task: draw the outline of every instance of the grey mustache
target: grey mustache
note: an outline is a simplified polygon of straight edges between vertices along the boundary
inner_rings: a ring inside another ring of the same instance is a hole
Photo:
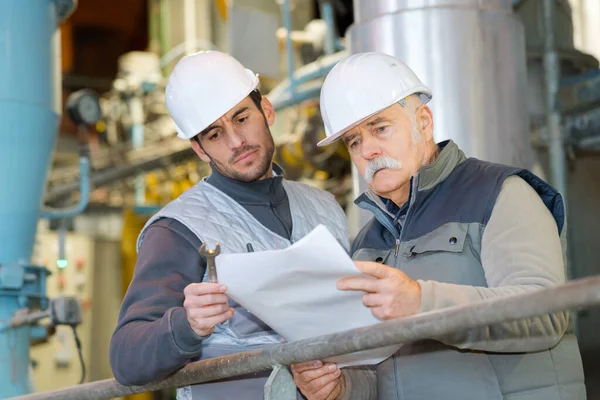
[[[369,161],[366,168],[364,176],[366,182],[371,183],[376,172],[380,170],[385,168],[390,169],[400,169],[401,165],[398,161],[392,158],[385,156],[381,156],[377,158]]]

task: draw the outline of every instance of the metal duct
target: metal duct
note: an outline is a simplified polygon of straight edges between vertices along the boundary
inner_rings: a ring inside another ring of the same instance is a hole
[[[513,14],[510,0],[354,0],[355,23],[347,30],[350,53],[379,51],[394,55],[407,63],[433,92],[433,99],[430,105],[434,114],[436,142],[451,138],[470,156],[490,161],[531,168],[535,162],[530,143],[527,104],[527,76],[523,25]],[[366,184],[356,176],[354,188],[363,189]]]
[[[530,145],[526,96],[526,65],[523,28],[519,20],[513,15],[510,0],[389,0],[385,1],[354,0],[356,23],[349,27],[350,52],[379,51],[391,54],[406,62],[433,91],[433,99],[430,104],[434,113],[436,140],[454,139],[469,156],[518,166],[531,167],[534,161]]]

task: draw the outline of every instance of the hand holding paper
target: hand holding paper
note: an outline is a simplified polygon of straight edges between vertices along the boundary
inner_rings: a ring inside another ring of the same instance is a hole
[[[217,259],[217,266],[220,282],[228,286],[227,295],[250,311],[288,341],[293,341],[357,328],[375,324],[380,322],[362,302],[364,292],[338,290],[336,284],[339,279],[351,276],[360,277],[361,273],[341,246],[324,226],[318,226],[312,232],[290,247],[280,250],[235,254],[220,254]],[[365,365],[379,363],[396,352],[400,345],[364,351],[323,360],[337,363],[339,367],[354,365]]]
[[[374,316],[383,320],[391,320],[417,314],[421,307],[421,289],[418,283],[406,275],[403,271],[375,262],[356,262],[356,267],[367,276],[344,278],[338,282],[337,287],[341,290],[356,290],[366,292],[363,297],[363,304],[370,308]]]

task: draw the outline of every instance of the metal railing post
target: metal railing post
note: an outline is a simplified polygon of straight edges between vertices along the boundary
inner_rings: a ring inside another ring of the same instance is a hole
[[[264,388],[264,400],[297,400],[297,389],[294,381],[293,376],[286,366],[277,365],[273,370]]]

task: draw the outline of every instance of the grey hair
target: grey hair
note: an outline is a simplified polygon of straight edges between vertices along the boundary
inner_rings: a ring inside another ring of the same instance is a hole
[[[419,106],[424,104],[419,94],[412,94],[402,99],[398,102],[402,108],[404,112],[411,122],[413,142],[416,144],[421,142],[423,138],[419,131],[417,124],[416,117],[416,111]]]

